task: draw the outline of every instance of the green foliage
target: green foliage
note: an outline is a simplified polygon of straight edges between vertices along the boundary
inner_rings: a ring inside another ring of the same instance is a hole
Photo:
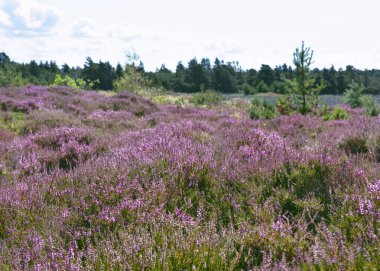
[[[312,64],[313,54],[309,47],[305,47],[303,41],[302,44],[301,49],[297,48],[293,55],[293,62],[296,68],[295,73],[295,79],[291,81],[289,79],[290,90],[291,94],[295,96],[295,106],[300,113],[305,114],[310,112],[317,107],[319,102],[318,95],[323,86],[321,85],[314,86],[314,81],[310,75],[310,65]]]
[[[293,103],[291,99],[291,96],[287,95],[288,96],[284,96],[277,99],[277,105],[276,103],[277,110],[280,114],[285,115],[290,115],[295,109]]]
[[[126,65],[123,76],[118,79],[114,82],[114,89],[118,92],[127,90],[144,96],[145,94],[151,90],[151,82],[144,77],[143,73],[139,72],[134,65]]]
[[[83,79],[79,78],[78,79],[74,79],[69,76],[62,76],[58,74],[57,74],[52,85],[53,86],[67,86],[72,88],[81,89],[85,89],[86,87],[86,83]]]
[[[273,81],[272,88],[271,86],[273,92],[277,93],[284,94],[288,92],[287,84],[285,82],[279,81],[275,81],[274,83]]]
[[[191,103],[195,105],[214,105],[218,103],[222,100],[222,95],[218,92],[214,90],[209,89],[205,91],[204,91],[194,94],[192,98],[190,100]]]
[[[92,85],[91,88],[99,90],[111,90],[113,86],[113,82],[116,77],[116,73],[115,70],[109,62],[105,62],[99,61],[99,63],[95,63],[90,57],[88,57],[82,71],[82,75],[83,79],[87,82],[91,82]],[[118,72],[121,73],[120,69]]]
[[[349,115],[347,111],[347,110],[344,109],[339,107],[335,107],[332,112],[323,116],[323,118],[325,121],[336,120],[343,120],[348,119]]]
[[[369,116],[378,116],[380,112],[380,107],[378,103],[376,103],[375,99],[371,96],[365,96],[361,97],[360,101],[364,107],[365,111],[365,114]]]
[[[375,158],[378,163],[380,163],[380,135],[378,135],[375,139],[375,146],[374,148]]]
[[[245,96],[246,95],[252,95],[257,93],[257,90],[253,87],[247,83],[244,83],[241,87],[241,89]]]
[[[339,148],[343,150],[344,150],[347,155],[353,155],[357,154],[368,153],[369,152],[369,148],[367,142],[367,137],[365,136],[358,136],[356,137],[351,137],[344,140],[344,141],[339,144]]]
[[[349,86],[349,88],[345,91],[344,96],[344,102],[348,104],[353,108],[359,107],[363,105],[362,98],[363,93],[365,89],[364,85],[358,83],[354,81],[352,81]]]
[[[270,88],[269,87],[264,81],[260,81],[257,85],[256,88],[258,92],[263,93],[270,92]]]
[[[257,80],[260,84],[261,81],[265,83],[268,87],[272,85],[272,84],[275,80],[275,76],[273,70],[269,65],[263,64],[258,72],[257,76]]]
[[[238,90],[237,85],[238,81],[237,83],[238,68],[231,63],[224,64],[223,61],[221,62],[217,59],[216,58],[214,66],[212,70],[212,75],[211,75],[213,83],[212,85],[213,89],[215,89],[221,92],[222,93],[236,93]]]
[[[332,186],[331,179],[331,172],[329,168],[318,162],[313,162],[308,164],[294,165],[289,164],[273,173],[273,175],[263,183],[262,192],[260,197],[263,202],[274,200],[280,205],[278,211],[282,217],[287,217],[290,221],[294,221],[303,216],[309,221],[308,230],[315,231],[317,224],[323,220],[328,221],[331,214],[329,208],[332,198],[329,192]]]
[[[0,64],[0,87],[11,86],[21,86],[25,85],[25,81],[22,77],[22,73],[19,71],[15,65],[7,62]]]
[[[251,119],[269,119],[273,118],[277,115],[276,111],[275,106],[266,99],[264,99],[257,97],[253,97],[250,102],[251,102],[251,105],[249,109],[249,115]]]
[[[2,128],[15,132],[19,132],[21,127],[23,124],[25,116],[25,114],[21,112],[6,112],[4,113],[0,113],[0,128]]]

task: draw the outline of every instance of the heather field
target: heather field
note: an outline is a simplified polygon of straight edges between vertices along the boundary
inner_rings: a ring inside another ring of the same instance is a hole
[[[0,270],[380,270],[380,118],[364,116],[363,110],[347,108],[349,119],[326,121],[321,116],[295,114],[267,120],[251,120],[246,111],[247,104],[243,101],[204,108],[191,106],[158,104],[129,92],[108,95],[62,87],[44,87],[32,86],[20,88],[0,88]]]

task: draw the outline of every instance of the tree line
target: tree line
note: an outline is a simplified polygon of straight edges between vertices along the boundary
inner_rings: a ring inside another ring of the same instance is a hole
[[[124,77],[138,76],[142,78],[153,87],[171,91],[192,93],[212,89],[222,93],[237,93],[252,94],[266,92],[271,92],[283,94],[288,92],[289,88],[288,82],[296,77],[296,70],[287,64],[278,65],[273,68],[269,65],[263,63],[259,69],[243,69],[238,62],[226,62],[217,58],[213,62],[206,58],[199,59],[193,58],[186,63],[178,62],[175,71],[168,69],[164,64],[154,71],[145,71],[143,63],[130,63],[123,66],[117,63],[116,68],[107,61],[96,62],[87,57],[83,67],[71,67],[66,64],[59,67],[55,61],[37,62],[33,60],[28,63],[18,63],[11,60],[9,56],[4,53],[0,53],[0,86],[20,86],[29,84],[42,85],[52,85],[58,78],[69,78],[83,82],[80,86],[84,88],[99,90],[113,90],[118,81]],[[343,94],[352,81],[362,84],[365,88],[365,92],[369,94],[380,94],[380,70],[361,70],[349,65],[344,68],[337,69],[333,66],[321,69],[316,68],[310,71],[311,84],[315,86],[321,86],[320,94]]]

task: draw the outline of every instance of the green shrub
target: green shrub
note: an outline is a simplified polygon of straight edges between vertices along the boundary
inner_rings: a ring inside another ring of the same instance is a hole
[[[361,104],[363,105],[365,110],[365,114],[369,116],[378,116],[380,112],[380,108],[378,104],[376,102],[373,97],[369,96],[363,96],[360,100]]]
[[[253,87],[247,83],[244,83],[241,87],[241,89],[245,96],[246,95],[252,95],[257,93],[257,90]]]
[[[276,112],[275,106],[271,103],[268,100],[257,97],[253,97],[250,102],[251,102],[251,105],[249,109],[249,115],[251,119],[269,119],[273,118],[277,115]]]
[[[283,94],[287,93],[289,90],[286,83],[281,81],[277,81],[273,82],[273,83],[271,88],[273,92]]]
[[[133,65],[126,65],[124,73],[121,77],[114,81],[114,90],[118,92],[125,91],[130,91],[138,94],[145,97],[145,96],[149,96],[149,93],[152,92],[153,88],[152,87],[152,83],[146,78],[145,78],[143,73],[139,72],[135,66]]]
[[[368,153],[369,152],[369,148],[367,144],[367,137],[365,136],[358,136],[356,137],[348,138],[343,141],[343,142],[339,144],[339,148],[345,151],[346,154],[349,155],[364,153]]]
[[[77,78],[79,79],[74,79],[68,76],[62,76],[58,74],[57,74],[52,85],[53,86],[66,86],[78,89],[85,89],[86,87],[86,83],[83,79]]]
[[[195,105],[211,105],[219,103],[222,99],[222,95],[218,92],[214,90],[209,89],[209,90],[204,91],[194,94],[192,98],[190,100],[191,103]]]
[[[19,132],[20,128],[23,124],[25,118],[25,114],[21,112],[6,112],[0,114],[0,127],[10,131],[17,132]]]
[[[260,81],[257,85],[256,88],[258,92],[263,93],[270,92],[270,88],[269,87],[264,81]]]
[[[35,133],[44,129],[51,129],[59,127],[67,126],[72,127],[80,125],[80,121],[76,118],[74,118],[66,113],[59,111],[50,111],[43,110],[39,111],[35,111],[28,115],[25,120],[20,127],[20,132],[23,134]]]
[[[290,115],[295,109],[291,100],[291,98],[288,94],[288,96],[284,96],[277,99],[277,102],[276,107],[278,112],[282,115]]]
[[[348,104],[353,108],[359,107],[362,106],[362,100],[361,100],[365,87],[361,84],[355,83],[357,82],[352,81],[349,86],[349,88],[345,91],[344,96],[344,102]]]
[[[323,118],[325,121],[336,120],[343,120],[348,119],[349,115],[347,111],[345,109],[338,107],[336,107],[332,112],[326,115],[325,114]]]

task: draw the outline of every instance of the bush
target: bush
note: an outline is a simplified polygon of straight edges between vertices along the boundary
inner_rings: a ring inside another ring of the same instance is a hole
[[[287,87],[287,84],[283,82],[279,81],[276,81],[272,84],[272,88],[271,86],[273,92],[283,94],[287,93],[289,91]]]
[[[365,114],[369,116],[378,116],[380,112],[380,108],[379,106],[376,102],[373,97],[369,96],[363,96],[360,100],[361,104],[364,106],[365,110]]]
[[[150,80],[146,79],[143,74],[138,71],[137,68],[132,65],[128,65],[125,67],[125,71],[123,75],[118,79],[114,82],[114,90],[118,92],[125,91],[127,90],[138,94],[142,96],[144,96],[148,95],[148,93],[152,91],[152,88]]]
[[[219,103],[222,99],[222,95],[218,92],[214,90],[208,90],[204,91],[194,94],[190,101],[192,103],[195,105],[210,105]]]
[[[78,89],[84,89],[86,88],[86,84],[84,80],[79,78],[78,79],[74,79],[68,76],[62,76],[58,74],[57,74],[52,85],[53,86],[66,86]]]
[[[276,115],[276,110],[273,104],[268,101],[268,100],[256,97],[255,97],[251,99],[251,105],[249,109],[249,114],[251,119],[270,119],[275,117]]]
[[[325,121],[336,120],[343,120],[348,119],[349,115],[347,111],[345,109],[338,107],[336,107],[332,112],[323,116],[323,118]]]
[[[257,85],[256,88],[258,92],[263,93],[270,92],[270,88],[269,87],[264,81],[260,81]]]
[[[257,90],[253,87],[247,83],[244,83],[241,87],[242,92],[243,90],[244,95],[252,95],[257,93]]]
[[[75,118],[62,111],[54,111],[43,110],[39,111],[36,111],[29,114],[20,128],[20,133],[25,134],[36,133],[42,130],[51,129],[66,126],[72,127],[76,126],[80,126],[80,122],[77,117]]]
[[[367,153],[369,152],[369,148],[367,144],[367,137],[363,136],[356,136],[358,137],[349,138],[345,140],[341,143],[339,144],[339,148],[343,150],[344,150],[347,155],[352,155],[356,154]]]
[[[6,112],[4,113],[0,113],[0,128],[3,128],[9,130],[9,131],[18,132],[24,121],[25,115],[24,113],[20,112]]]
[[[289,96],[285,96],[283,97],[282,97],[277,100],[277,105],[276,103],[277,110],[280,114],[285,115],[290,115],[295,109],[291,100],[291,97]]]
[[[365,87],[361,84],[355,83],[357,82],[352,81],[349,86],[349,88],[345,91],[344,96],[344,102],[348,104],[353,108],[359,107],[362,106],[362,95],[365,89]]]

